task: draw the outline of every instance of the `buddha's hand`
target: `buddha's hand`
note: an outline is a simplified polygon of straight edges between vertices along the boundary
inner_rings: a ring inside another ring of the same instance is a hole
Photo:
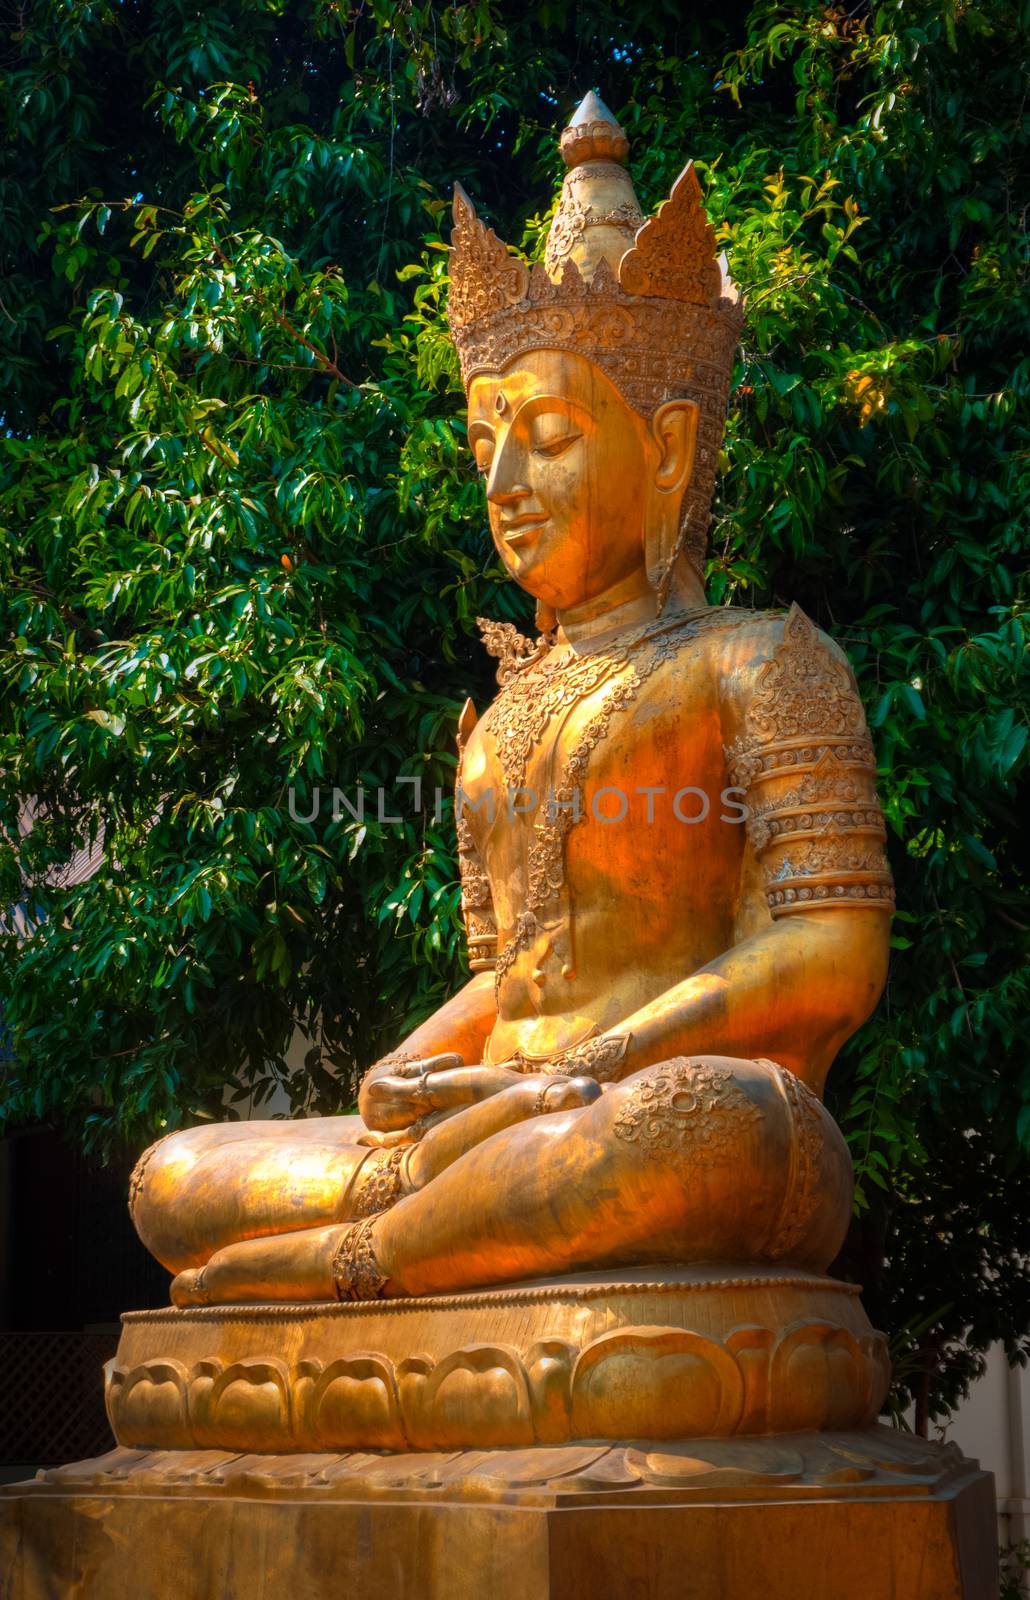
[[[359,1094],[359,1111],[368,1129],[386,1135],[412,1132],[416,1124],[433,1125],[460,1110],[493,1096],[521,1079],[519,1074],[505,1067],[485,1065],[465,1066],[460,1056],[448,1053],[415,1061],[400,1062],[392,1071],[380,1076],[366,1078]]]

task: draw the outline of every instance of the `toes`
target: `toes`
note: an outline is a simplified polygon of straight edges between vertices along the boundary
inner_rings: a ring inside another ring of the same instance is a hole
[[[211,1296],[205,1291],[203,1283],[205,1268],[199,1269],[187,1269],[179,1273],[172,1281],[170,1292],[173,1305],[181,1307],[207,1304]]]
[[[583,1076],[568,1079],[568,1090],[574,1098],[571,1103],[575,1104],[584,1105],[592,1103],[602,1096],[602,1085],[593,1079]]]
[[[579,1108],[597,1100],[603,1092],[600,1084],[590,1078],[583,1076],[564,1078],[549,1076],[536,1080],[539,1085],[535,1098],[535,1109],[537,1113],[562,1111]]]

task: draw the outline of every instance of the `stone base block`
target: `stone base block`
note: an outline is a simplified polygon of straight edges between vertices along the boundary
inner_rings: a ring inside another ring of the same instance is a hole
[[[583,1439],[679,1438],[863,1427],[877,1417],[890,1378],[885,1339],[871,1328],[854,1286],[790,1269],[759,1270],[732,1266],[579,1276],[467,1293],[371,1303],[218,1307],[126,1313],[118,1355],[107,1369],[107,1402],[115,1439],[126,1446],[177,1449],[203,1448],[271,1451],[420,1450],[547,1446]]]
[[[993,1480],[956,1451],[877,1428],[859,1432],[768,1438],[582,1444],[517,1450],[384,1454],[245,1456],[215,1451],[149,1452],[123,1449],[0,1491],[0,1591],[6,1600],[335,1600],[359,1594],[389,1600],[757,1600],[997,1600]]]

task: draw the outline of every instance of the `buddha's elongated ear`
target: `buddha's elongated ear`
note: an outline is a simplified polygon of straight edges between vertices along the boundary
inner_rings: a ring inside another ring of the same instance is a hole
[[[692,473],[695,455],[699,414],[699,407],[692,401],[683,399],[670,401],[659,407],[651,418],[650,431],[661,453],[659,466],[655,478],[656,487],[664,493],[671,494],[681,493],[686,489]]]
[[[658,463],[650,482],[645,555],[649,583],[659,596],[659,606],[664,602],[673,565],[682,545],[681,512],[682,499],[691,479],[696,449],[699,409],[694,402],[684,399],[667,402],[657,409],[650,422],[650,432],[658,453]]]

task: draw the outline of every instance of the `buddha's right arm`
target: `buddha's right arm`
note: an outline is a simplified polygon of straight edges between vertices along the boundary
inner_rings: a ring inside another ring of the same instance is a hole
[[[446,1054],[456,1055],[467,1065],[478,1065],[482,1060],[486,1041],[497,1019],[493,971],[480,971],[455,995],[401,1042],[395,1051],[371,1067],[362,1083],[358,1098],[359,1111],[370,1127],[376,1125],[375,1113],[368,1100],[367,1089],[378,1079],[397,1072],[399,1059],[413,1061]]]

